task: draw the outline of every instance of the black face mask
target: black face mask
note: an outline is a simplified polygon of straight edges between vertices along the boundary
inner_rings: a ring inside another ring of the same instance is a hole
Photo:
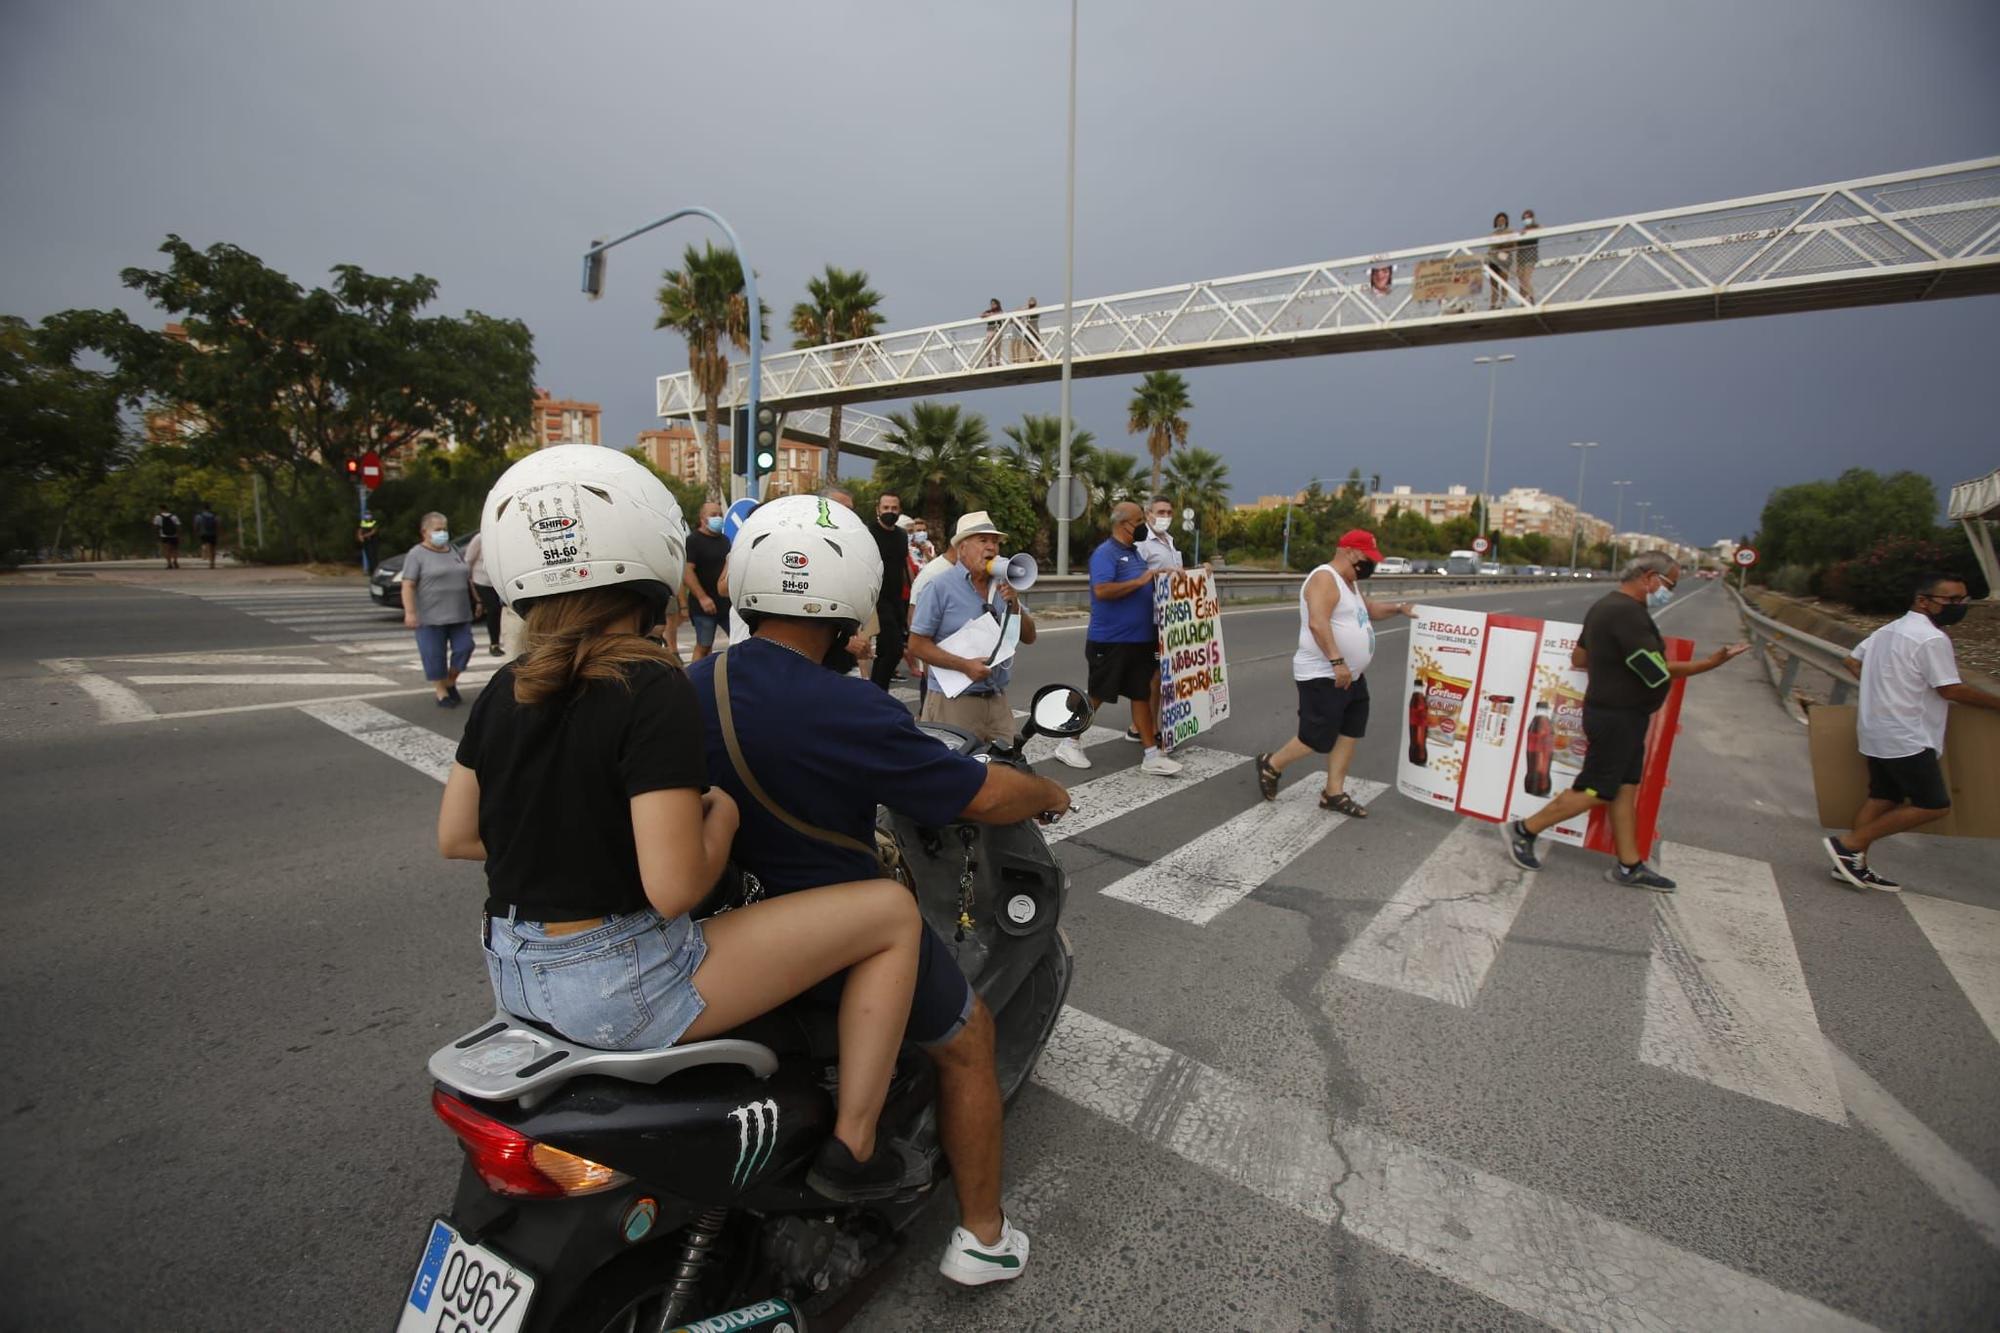
[[[1969,609],[1966,603],[1946,604],[1937,611],[1926,614],[1933,624],[1941,628],[1956,624],[1964,619]]]
[[[900,517],[900,512],[885,511],[878,513],[878,523],[885,527],[894,527]]]
[[[1364,557],[1357,559],[1355,571],[1357,580],[1366,580],[1372,576],[1376,568],[1376,561]]]

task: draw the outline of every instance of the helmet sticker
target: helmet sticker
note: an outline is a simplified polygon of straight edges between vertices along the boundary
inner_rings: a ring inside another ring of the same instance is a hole
[[[818,504],[817,526],[832,529],[837,527],[832,518],[828,500],[820,497]]]
[[[582,517],[580,499],[573,484],[552,483],[534,489],[523,496],[519,511],[536,541],[545,566],[564,566],[590,559],[588,538]]]
[[[782,557],[782,563],[787,570],[801,570],[807,568],[810,559],[802,552],[796,551],[787,551]]]

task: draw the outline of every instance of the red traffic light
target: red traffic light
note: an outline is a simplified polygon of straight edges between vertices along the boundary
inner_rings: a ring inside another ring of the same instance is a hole
[[[347,475],[351,478],[358,478],[361,470],[360,461],[355,458],[351,457],[345,460],[345,468]]]

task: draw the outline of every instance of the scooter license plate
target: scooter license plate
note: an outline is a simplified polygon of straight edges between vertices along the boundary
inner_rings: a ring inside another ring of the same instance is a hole
[[[525,1320],[535,1288],[535,1278],[489,1250],[466,1240],[441,1218],[432,1224],[420,1265],[401,1312],[396,1333],[516,1333]]]

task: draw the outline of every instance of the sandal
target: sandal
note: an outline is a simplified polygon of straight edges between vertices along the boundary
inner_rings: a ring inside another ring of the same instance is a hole
[[[1256,756],[1255,763],[1257,781],[1262,799],[1269,801],[1276,799],[1281,775],[1280,771],[1269,763],[1269,752]]]
[[[1368,818],[1368,812],[1366,808],[1357,803],[1345,791],[1337,793],[1323,793],[1319,801],[1320,808],[1334,811],[1351,818]]]

